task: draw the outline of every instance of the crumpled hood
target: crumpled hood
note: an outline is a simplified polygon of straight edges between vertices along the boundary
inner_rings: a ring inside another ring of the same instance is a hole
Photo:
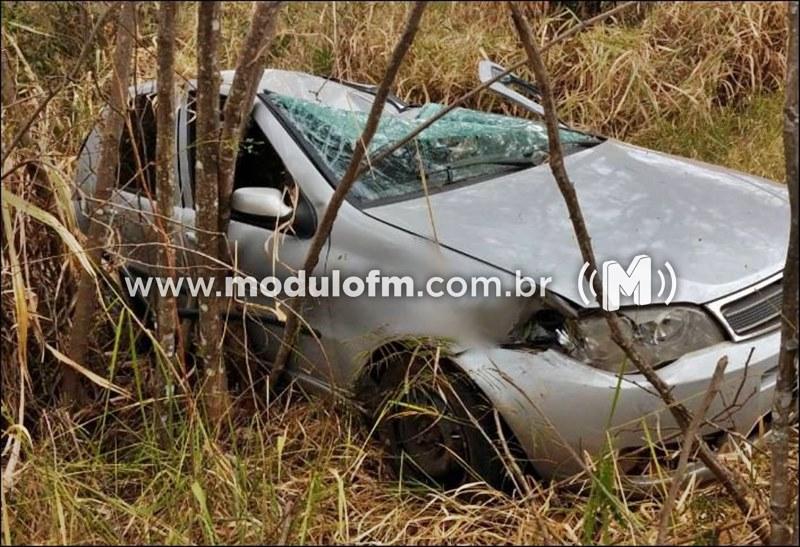
[[[706,303],[736,291],[778,272],[783,266],[787,246],[790,214],[786,187],[761,178],[608,140],[593,148],[570,155],[565,160],[568,173],[576,189],[598,261],[618,260],[625,268],[636,254],[646,254],[653,258],[654,302],[663,302],[669,291],[658,296],[657,270],[668,260],[677,275],[674,302]],[[511,272],[519,270],[530,276],[553,276],[547,289],[580,304],[577,279],[583,264],[565,204],[547,164],[487,181],[436,193],[429,197],[437,234],[442,244]],[[433,239],[430,216],[424,197],[366,209],[367,214],[404,229]]]

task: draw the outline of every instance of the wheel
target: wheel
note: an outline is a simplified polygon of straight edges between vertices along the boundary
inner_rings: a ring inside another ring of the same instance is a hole
[[[505,451],[500,444],[497,426],[499,419],[495,419],[493,407],[472,382],[450,362],[435,363],[432,355],[401,350],[393,350],[373,361],[359,383],[358,392],[371,429],[387,450],[387,456],[398,475],[403,479],[444,488],[452,488],[471,481],[482,480],[496,488],[507,489],[510,483]],[[506,431],[502,437],[509,440],[510,436]]]

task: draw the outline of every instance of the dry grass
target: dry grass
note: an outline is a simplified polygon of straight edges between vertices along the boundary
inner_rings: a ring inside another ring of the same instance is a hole
[[[617,22],[590,29],[549,51],[546,59],[564,117],[574,123],[616,136],[623,136],[664,119],[689,113],[709,121],[715,106],[735,106],[755,95],[773,92],[782,86],[785,63],[785,4],[776,3],[743,3],[708,2],[664,4],[637,7]],[[407,7],[402,3],[297,3],[284,9],[278,35],[268,55],[271,66],[372,83],[379,82]],[[397,79],[396,93],[407,100],[448,102],[475,86],[478,60],[488,57],[506,65],[522,57],[504,4],[492,2],[433,3],[426,12],[416,40]],[[88,26],[86,20],[100,8],[53,4],[36,6],[21,2],[12,9],[6,8],[6,28],[15,35],[35,74],[59,74],[79,48],[73,42],[76,28]],[[249,20],[250,7],[246,2],[225,5],[223,27],[228,36],[222,51],[222,66],[231,66]],[[542,43],[576,21],[568,11],[533,3],[526,7]],[[188,4],[179,10],[179,68],[186,79],[194,76],[195,12]],[[147,4],[140,14],[141,45],[137,57],[138,78],[154,78],[154,7]],[[501,108],[502,103],[488,92],[473,100],[470,107]],[[95,73],[104,73],[101,55],[94,62]]]
[[[13,543],[79,542],[84,543],[394,543],[405,544],[454,543],[499,544],[578,543],[584,541],[583,530],[588,512],[588,483],[578,480],[571,488],[534,484],[530,498],[511,497],[474,483],[457,492],[444,493],[403,485],[381,463],[380,455],[348,413],[317,402],[294,399],[244,421],[225,446],[209,444],[199,423],[181,423],[167,448],[158,448],[123,410],[106,415],[106,439],[100,440],[96,420],[78,427],[59,414],[44,414],[38,422],[39,438],[21,466],[6,521]],[[686,543],[752,543],[755,538],[718,487],[689,488],[676,509],[671,538]],[[649,498],[625,500],[626,514],[612,518],[594,539],[607,543],[652,543],[659,516],[659,502]],[[763,504],[766,458],[758,455],[751,463],[747,448],[727,458],[738,471],[750,476]]]
[[[649,148],[665,150],[671,153],[729,167],[782,182],[785,178],[785,170],[781,120],[785,99],[783,92],[775,92],[746,99],[737,105],[726,107],[711,107],[708,116],[696,116],[690,111],[647,125],[630,137],[632,142]]]
[[[58,364],[44,343],[60,348],[68,330],[72,279],[78,265],[61,238],[30,216],[11,209],[11,230],[3,229],[2,310],[2,426],[17,422],[21,380],[27,384],[24,422],[33,442],[24,441],[13,489],[3,501],[3,543],[241,542],[504,543],[648,542],[653,540],[660,506],[656,497],[633,499],[614,487],[626,510],[601,522],[592,538],[583,536],[587,519],[600,515],[590,482],[579,478],[570,486],[532,483],[531,497],[513,497],[473,485],[480,495],[435,492],[403,486],[383,465],[379,452],[349,411],[296,395],[239,419],[234,435],[226,446],[209,442],[200,423],[187,416],[170,427],[170,444],[160,444],[154,433],[150,404],[103,397],[75,419],[49,409]],[[719,163],[775,179],[783,178],[780,108],[785,55],[784,5],[774,3],[681,5],[658,4],[627,15],[623,21],[588,30],[574,40],[550,50],[547,57],[565,120],[657,149]],[[378,82],[407,7],[402,4],[300,3],[288,5],[270,59],[271,65],[368,82]],[[433,4],[425,15],[419,37],[398,79],[397,94],[411,101],[448,101],[475,86],[477,61],[486,55],[504,64],[521,56],[504,6],[492,3]],[[69,186],[80,141],[97,118],[103,79],[107,77],[108,36],[104,34],[84,73],[53,101],[24,144],[3,167],[4,171],[33,158],[46,166],[49,182],[34,185],[34,177],[20,169],[3,179],[3,186],[70,225]],[[3,41],[10,51],[18,85],[18,102],[2,112],[4,144],[36,102],[74,60],[91,23],[103,6],[95,4],[3,2]],[[687,542],[750,543],[755,539],[718,487],[693,487],[676,509],[672,539]],[[137,393],[148,367],[137,367],[128,347],[128,322],[109,298],[106,317],[93,348],[93,369]],[[767,458],[743,447],[729,456],[733,465],[751,481],[760,509],[766,508]],[[140,46],[137,50],[137,79],[154,77],[154,5],[147,3],[140,9]],[[225,64],[230,65],[248,20],[249,5],[232,3],[224,6]],[[194,9],[184,5],[180,10],[179,66],[185,78],[194,77]],[[542,41],[573,22],[569,14],[533,4],[527,8]],[[507,108],[498,98],[484,92],[468,106],[495,109]],[[15,298],[9,236],[22,267]]]

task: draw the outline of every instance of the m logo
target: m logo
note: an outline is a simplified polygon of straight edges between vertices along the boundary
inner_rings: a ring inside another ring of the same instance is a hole
[[[651,304],[653,288],[652,277],[652,258],[646,255],[636,255],[626,269],[618,261],[612,260],[604,262],[602,266],[602,299],[601,306],[608,311],[617,311],[621,306],[621,295],[631,297],[635,305],[642,306]],[[585,274],[590,265],[586,262],[579,272],[578,285],[580,296],[586,306],[592,302],[586,295],[585,284],[587,284],[592,295],[597,296],[593,284],[597,271],[592,272],[588,280]],[[676,290],[676,276],[674,270],[668,261],[664,265],[669,275],[670,289],[664,303],[668,305],[674,297]],[[665,292],[667,284],[667,279],[660,268],[657,272],[660,279],[660,286],[657,296],[661,297]]]

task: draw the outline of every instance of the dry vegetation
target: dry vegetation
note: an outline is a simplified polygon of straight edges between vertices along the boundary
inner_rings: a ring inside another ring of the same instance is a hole
[[[348,410],[294,392],[263,409],[263,393],[241,390],[241,414],[233,437],[223,446],[209,440],[201,424],[191,418],[169,425],[170,443],[165,449],[154,433],[150,403],[100,393],[92,406],[72,418],[49,409],[59,363],[48,347],[63,348],[77,268],[68,244],[27,207],[4,210],[2,289],[2,429],[19,420],[20,384],[25,381],[24,422],[28,431],[12,489],[2,501],[3,543],[236,542],[556,543],[653,541],[659,514],[658,496],[632,497],[611,479],[615,500],[591,495],[592,484],[581,477],[564,484],[534,484],[533,495],[523,498],[489,491],[477,485],[446,494],[403,486],[382,464],[378,450]],[[729,166],[779,180],[784,176],[780,118],[785,57],[785,6],[780,4],[710,4],[657,4],[632,10],[622,20],[589,30],[549,51],[546,57],[565,120],[650,147]],[[286,8],[270,56],[271,65],[368,82],[379,82],[407,9],[404,4],[296,3]],[[410,101],[449,101],[476,85],[476,62],[485,55],[505,64],[522,58],[505,6],[488,3],[432,4],[397,81],[397,94]],[[3,185],[71,227],[69,196],[75,155],[102,102],[99,92],[107,75],[109,37],[102,33],[85,71],[52,101],[27,140],[9,159]],[[16,81],[17,101],[2,112],[4,145],[38,100],[68,72],[102,6],[93,4],[2,2],[3,40]],[[690,484],[679,498],[671,538],[683,542],[753,542],[754,536],[718,487]],[[135,325],[107,291],[104,324],[90,358],[95,371],[136,394],[147,381],[148,368],[134,352]],[[757,449],[740,443],[725,458],[748,479],[762,509],[766,507],[768,460]],[[155,77],[155,5],[141,3],[136,67],[139,81]],[[231,3],[224,7],[222,65],[232,65],[247,23],[250,5]],[[195,75],[195,9],[187,4],[179,8],[178,66],[183,78]],[[567,12],[535,5],[526,7],[542,42],[575,21]],[[468,106],[496,109],[506,106],[486,92]],[[33,157],[46,167],[47,177],[32,172],[25,162]],[[584,535],[588,520],[600,522],[592,536]],[[24,266],[12,276],[11,262],[18,259]]]

